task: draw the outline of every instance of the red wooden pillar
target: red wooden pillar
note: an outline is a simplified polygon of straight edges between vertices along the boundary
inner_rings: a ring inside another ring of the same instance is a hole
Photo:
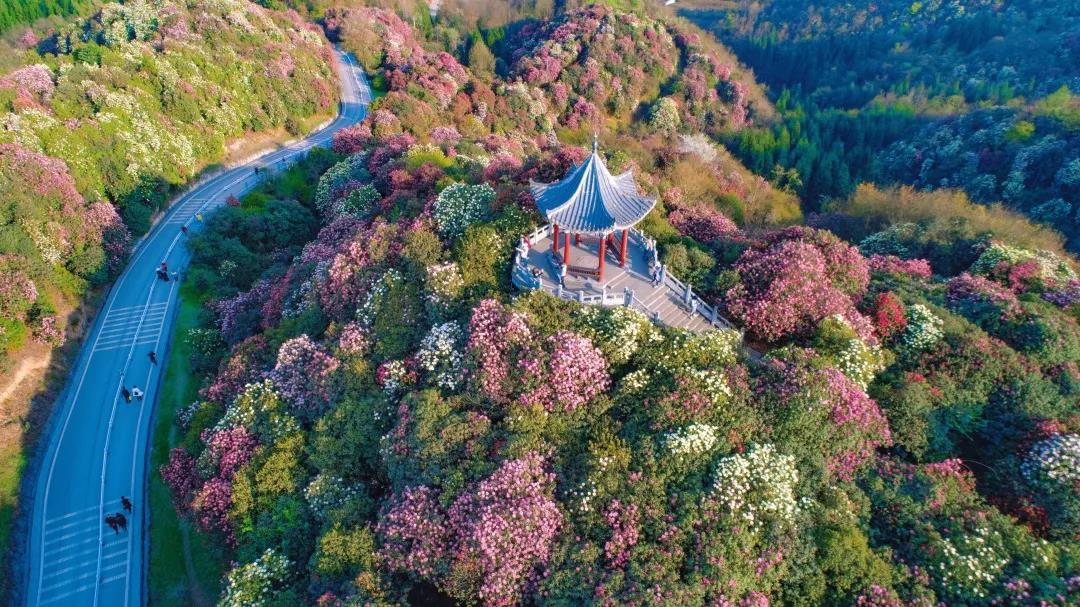
[[[598,278],[601,283],[604,279],[604,260],[607,241],[607,235],[603,235],[600,241],[599,250],[599,255]]]
[[[564,241],[564,252],[563,261],[564,265],[569,265],[570,255],[570,234],[565,232]]]
[[[620,250],[620,266],[625,268],[628,239],[628,229],[623,229],[622,234]]]
[[[559,228],[558,224],[553,224],[552,252],[557,255],[559,246]]]

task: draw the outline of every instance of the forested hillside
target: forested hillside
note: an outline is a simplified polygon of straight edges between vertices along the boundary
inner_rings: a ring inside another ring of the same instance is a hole
[[[497,30],[439,20],[416,29],[394,12],[372,8],[326,11],[328,32],[357,53],[385,91],[364,122],[335,136],[333,155],[315,154],[297,172],[209,218],[206,231],[193,239],[189,291],[206,309],[199,327],[183,335],[201,391],[176,417],[170,456],[157,472],[177,507],[231,564],[223,579],[219,606],[564,605],[802,606],[1073,605],[1080,599],[1080,368],[1080,288],[1074,260],[1060,252],[1060,237],[1012,213],[971,204],[961,193],[858,188],[800,227],[792,196],[747,173],[708,136],[739,137],[759,114],[737,90],[750,76],[670,21],[591,5]],[[631,171],[641,190],[661,201],[639,227],[657,239],[661,262],[732,319],[739,329],[692,333],[663,327],[631,309],[588,306],[538,293],[514,293],[509,264],[519,239],[542,221],[528,189],[529,180],[554,181],[587,156],[593,130],[611,172]]]
[[[768,129],[745,133],[730,142],[750,168],[766,174],[778,166],[798,173],[776,173],[802,193],[805,208],[815,211],[826,198],[849,195],[860,181],[913,184],[921,188],[957,187],[981,203],[1000,202],[1066,234],[1072,250],[1080,249],[1080,202],[1072,180],[1080,152],[1076,139],[1080,102],[1073,93],[1080,92],[1080,9],[1072,3],[1026,0],[1015,2],[879,2],[868,5],[834,2],[813,4],[782,0],[767,3],[697,2],[687,16],[721,36],[772,90],[784,119]]]
[[[44,39],[20,37],[22,66],[0,77],[0,258],[0,367],[6,355],[31,338],[51,344],[62,343],[64,329],[55,312],[62,304],[69,307],[89,286],[103,284],[122,264],[132,237],[143,234],[171,195],[207,165],[223,159],[227,142],[243,135],[283,127],[295,135],[306,129],[309,117],[332,114],[337,98],[330,47],[319,29],[291,14],[274,12],[242,0],[178,2],[140,1],[106,5],[89,20],[73,22]]]
[[[40,19],[52,16],[65,17],[84,13],[101,2],[97,0],[5,0],[0,6],[0,33],[13,29],[17,25],[28,25]]]

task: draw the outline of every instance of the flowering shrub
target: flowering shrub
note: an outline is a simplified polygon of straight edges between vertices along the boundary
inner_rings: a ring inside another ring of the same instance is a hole
[[[529,582],[549,558],[554,540],[563,522],[563,517],[553,496],[555,476],[543,470],[543,459],[535,453],[530,453],[519,459],[506,461],[490,476],[457,498],[449,511],[449,521],[455,535],[453,546],[455,558],[452,569],[472,573],[480,579],[477,595],[483,604],[491,606],[512,605],[519,600],[525,583]]]
[[[684,429],[672,432],[664,436],[664,445],[669,452],[678,457],[685,456],[703,456],[711,450],[717,441],[716,428],[705,424],[692,424]]]
[[[888,339],[901,332],[907,327],[904,304],[895,293],[888,291],[879,294],[875,297],[871,314],[871,318],[877,335],[883,339]]]
[[[416,355],[417,364],[428,374],[428,380],[435,386],[452,391],[458,390],[464,380],[464,356],[463,351],[464,333],[459,323],[452,321],[433,326],[424,338]]]
[[[727,292],[728,309],[735,317],[743,322],[750,333],[763,340],[775,341],[788,336],[810,333],[824,317],[840,314],[853,326],[861,337],[870,337],[870,323],[856,311],[850,298],[832,284],[827,270],[826,259],[816,247],[808,243],[792,240],[786,240],[763,250],[748,250],[737,261],[735,267],[740,276],[740,283]]]
[[[868,343],[857,336],[851,326],[842,316],[834,315],[823,320],[819,325],[814,344],[817,353],[829,359],[838,370],[864,390],[873,380],[877,373],[885,368],[885,358],[879,346],[874,343]]]
[[[827,368],[824,372],[826,382],[830,419],[839,429],[838,435],[846,444],[843,451],[833,457],[828,464],[832,472],[842,479],[849,479],[872,458],[874,448],[891,445],[891,432],[887,421],[875,401],[868,396],[859,385],[838,371]]]
[[[547,341],[550,353],[550,360],[546,375],[542,377],[543,387],[550,390],[550,398],[543,398],[545,408],[551,411],[557,406],[567,411],[571,411],[586,404],[598,395],[606,391],[611,382],[607,370],[607,362],[601,353],[588,338],[569,332],[564,331],[552,335]],[[521,360],[518,365],[526,372],[530,369],[531,361]]]
[[[930,278],[932,271],[929,262],[923,259],[902,259],[893,255],[879,255],[875,254],[868,257],[868,264],[871,271],[906,275],[918,278]]]
[[[178,513],[186,512],[190,507],[192,498],[199,482],[195,472],[196,466],[196,460],[182,447],[177,447],[170,450],[169,461],[158,469],[162,479],[168,487],[173,497],[173,503]]]
[[[417,375],[410,360],[390,360],[380,364],[376,371],[376,382],[390,395],[398,395],[406,388],[417,383]]]
[[[383,544],[378,556],[393,569],[407,571],[421,578],[430,579],[442,574],[452,531],[447,525],[446,515],[438,503],[433,490],[426,486],[407,487],[399,494],[392,497],[378,523],[377,530]]]
[[[1063,486],[1066,491],[1075,490],[1080,482],[1080,436],[1069,434],[1056,434],[1035,444],[1024,459],[1021,469],[1025,478],[1032,483],[1048,483]]]
[[[1062,287],[1044,292],[1042,296],[1045,300],[1061,308],[1068,308],[1080,303],[1080,280],[1071,280]]]
[[[426,292],[426,300],[430,308],[440,314],[447,312],[453,302],[457,301],[461,297],[464,287],[464,280],[457,264],[453,262],[432,265],[427,267],[425,284]]]
[[[235,567],[226,574],[221,598],[218,603],[219,607],[260,607],[273,604],[275,588],[287,579],[291,570],[291,563],[286,557],[268,548],[258,559],[253,562]]]
[[[214,477],[203,484],[196,493],[192,502],[192,508],[197,522],[202,530],[208,532],[218,532],[224,535],[229,543],[233,541],[232,530],[228,517],[232,502],[232,486],[229,480],[219,477]]]
[[[678,105],[671,97],[662,97],[650,108],[649,123],[650,127],[657,131],[666,132],[670,132],[678,129],[680,124],[680,117]]]
[[[707,204],[680,206],[669,214],[668,219],[679,232],[696,240],[703,243],[714,242],[739,233],[738,226],[721,212]]]
[[[315,203],[317,208],[324,217],[332,217],[339,209],[339,205],[344,198],[353,192],[362,188],[362,182],[370,178],[366,166],[366,160],[363,155],[357,154],[348,157],[334,165],[320,177],[315,194]]]
[[[907,325],[904,331],[900,334],[899,345],[904,352],[914,354],[931,349],[945,336],[942,330],[943,321],[935,315],[925,306],[921,304],[913,304],[907,308]]]
[[[710,497],[722,506],[733,521],[745,526],[746,530],[757,533],[768,529],[781,534],[793,525],[799,511],[794,491],[799,477],[793,456],[779,454],[771,444],[753,446],[746,453],[727,456],[719,460],[714,476]]]
[[[1042,250],[1034,252],[994,241],[982,253],[969,269],[972,273],[996,278],[1014,290],[1019,291],[1028,290],[1031,286],[1052,287],[1077,279],[1077,275],[1067,262],[1052,252]],[[1024,271],[1019,275],[1014,274],[1014,268],[1027,264],[1030,271]]]
[[[630,308],[622,307],[607,308],[595,306],[582,306],[577,312],[578,327],[581,334],[590,339],[600,350],[611,364],[615,365],[627,363],[639,349],[640,345],[650,333],[652,327],[643,314]]]
[[[364,328],[358,322],[348,322],[341,328],[338,340],[338,351],[349,356],[362,356],[367,353],[370,346],[370,341]]]
[[[455,183],[444,188],[437,198],[432,209],[432,214],[440,232],[444,238],[452,239],[463,233],[468,226],[484,218],[496,196],[495,192],[488,184],[474,185]]]
[[[611,531],[609,540],[604,544],[604,551],[609,567],[623,567],[629,560],[629,550],[636,545],[640,537],[639,524],[639,512],[637,506],[631,503],[625,505],[616,499],[612,501],[604,511],[604,517]]]
[[[964,530],[953,537],[942,537],[926,548],[930,556],[930,569],[934,574],[939,590],[943,596],[957,601],[988,598],[990,591],[1009,562],[1008,556],[999,533],[977,524],[974,529]]]
[[[304,491],[304,496],[313,514],[322,521],[328,520],[332,512],[341,508],[361,493],[362,489],[354,485],[347,484],[341,477],[333,477],[320,473],[308,484]]]
[[[339,365],[339,361],[326,353],[305,334],[282,343],[278,352],[277,361],[269,376],[282,397],[289,401],[291,408],[306,415],[318,414],[328,403],[332,395],[333,383],[333,375]]]

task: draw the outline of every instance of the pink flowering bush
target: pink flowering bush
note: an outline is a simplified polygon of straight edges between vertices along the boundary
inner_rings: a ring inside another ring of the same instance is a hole
[[[604,513],[604,518],[610,528],[610,537],[604,545],[604,551],[609,567],[623,567],[629,559],[629,552],[637,543],[640,535],[639,528],[639,515],[637,506],[633,504],[624,504],[617,500],[613,500],[608,506]]]
[[[392,497],[379,520],[376,530],[383,544],[377,556],[392,569],[407,571],[421,579],[436,579],[445,573],[451,531],[447,524],[447,516],[437,501],[433,489],[425,486],[407,487],[398,494]]]
[[[306,415],[316,415],[326,407],[333,394],[333,376],[339,365],[339,361],[328,354],[305,334],[282,343],[278,352],[277,361],[269,376],[281,394],[290,404],[291,409]]]
[[[206,532],[216,532],[225,535],[228,542],[232,542],[232,530],[229,520],[228,514],[232,504],[232,488],[230,480],[219,477],[214,477],[202,485],[195,495],[192,504],[192,510],[195,515],[195,519],[201,529]]]
[[[199,480],[196,474],[196,460],[182,447],[175,447],[170,452],[168,462],[159,468],[159,473],[172,494],[173,503],[178,513],[183,513],[189,510],[194,493],[198,485]]]
[[[553,496],[555,476],[544,471],[544,459],[536,453],[529,453],[519,459],[506,461],[491,475],[458,497],[449,510],[449,522],[454,534],[452,545],[454,560],[451,570],[469,576],[479,586],[475,594],[485,606],[510,606],[519,602],[526,585],[531,582],[550,557],[552,545],[563,523],[563,517]]]
[[[244,427],[240,425],[212,432],[205,430],[202,437],[206,447],[200,458],[200,464],[204,459],[210,466],[217,466],[213,473],[219,477],[230,481],[236,472],[250,460],[258,444],[257,439]]]
[[[681,206],[672,211],[667,218],[679,232],[700,242],[707,243],[713,242],[738,233],[738,226],[722,213],[707,204],[688,206]]]
[[[600,350],[588,338],[569,331],[561,331],[543,340],[536,338],[522,314],[508,310],[494,300],[484,300],[474,309],[470,323],[467,347],[475,362],[474,380],[481,392],[494,403],[503,404],[513,400],[522,404],[539,405],[549,412],[561,411],[571,412],[589,403],[611,386],[607,362]]]
[[[874,449],[891,445],[891,435],[889,426],[877,403],[872,399],[854,382],[835,369],[825,369],[824,374],[827,394],[829,399],[829,418],[838,428],[838,432],[847,444],[844,451],[832,457],[829,463],[830,470],[842,479],[849,479],[872,458]]]
[[[874,254],[868,259],[869,269],[876,272],[898,274],[910,276],[918,278],[928,278],[933,274],[929,262],[924,259],[904,259],[891,255],[880,255]]]
[[[841,290],[833,285],[825,258],[819,249],[808,243],[795,240],[783,240],[764,249],[752,249],[745,252],[734,265],[741,282],[727,292],[727,306],[732,315],[744,324],[749,333],[759,339],[773,341],[792,336],[808,335],[822,319],[834,314],[844,317],[862,338],[870,338],[873,331],[869,321],[855,309],[851,299]]]

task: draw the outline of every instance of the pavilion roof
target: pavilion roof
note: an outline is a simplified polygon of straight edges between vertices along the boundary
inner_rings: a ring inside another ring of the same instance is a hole
[[[656,204],[656,199],[639,195],[631,171],[613,177],[608,170],[594,143],[593,152],[582,164],[575,167],[560,181],[548,184],[531,181],[530,187],[538,208],[550,222],[569,232],[592,234],[601,234],[631,227],[645,217]]]

